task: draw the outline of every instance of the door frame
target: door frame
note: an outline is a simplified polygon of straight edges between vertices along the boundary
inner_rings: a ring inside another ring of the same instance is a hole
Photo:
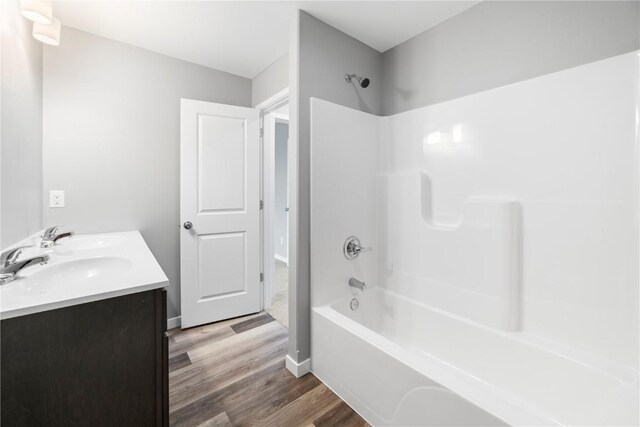
[[[261,172],[260,199],[263,203],[264,209],[261,210],[261,269],[263,273],[262,300],[262,310],[267,309],[271,304],[271,299],[275,289],[274,248],[273,205],[273,194],[274,184],[271,178],[274,173],[274,147],[272,142],[267,146],[265,135],[268,131],[275,132],[275,126],[266,126],[265,117],[289,102],[289,88],[287,87],[254,107],[260,111],[260,123],[261,135],[260,140],[261,150]],[[292,234],[291,223],[288,219],[287,223],[288,231],[287,256],[291,261],[290,246]],[[291,184],[291,180],[296,178],[288,175],[288,190]],[[284,118],[273,114],[275,120]],[[293,207],[289,201],[290,214]],[[289,161],[290,149],[287,153]],[[274,142],[274,137],[269,139]]]

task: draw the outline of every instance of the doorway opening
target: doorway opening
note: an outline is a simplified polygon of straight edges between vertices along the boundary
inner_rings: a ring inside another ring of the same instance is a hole
[[[289,129],[288,116],[280,113],[275,122],[274,155],[274,191],[273,198],[274,214],[272,220],[274,243],[275,285],[272,289],[271,306],[267,309],[268,313],[284,326],[288,328],[288,275],[289,271],[288,252],[288,213],[289,209],[288,204],[287,154]]]
[[[263,170],[264,185],[263,189],[264,211],[264,237],[263,241],[264,259],[264,309],[277,321],[288,328],[289,320],[289,180],[288,172],[289,116],[288,99],[285,97],[267,111],[263,110]]]

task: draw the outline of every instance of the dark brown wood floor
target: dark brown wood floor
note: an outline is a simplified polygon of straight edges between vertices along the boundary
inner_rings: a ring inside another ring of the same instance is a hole
[[[285,367],[284,358],[287,352],[288,331],[265,312],[181,331],[176,329],[170,331],[169,354],[170,420],[172,426],[247,426],[292,427],[313,425],[317,427],[340,426],[367,426],[365,421],[311,373],[297,380]]]

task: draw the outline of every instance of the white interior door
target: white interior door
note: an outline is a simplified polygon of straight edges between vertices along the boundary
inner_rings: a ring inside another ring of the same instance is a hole
[[[261,307],[260,268],[260,174],[259,111],[249,108],[182,99],[181,104],[180,181],[181,255],[181,327],[190,327],[259,311]]]

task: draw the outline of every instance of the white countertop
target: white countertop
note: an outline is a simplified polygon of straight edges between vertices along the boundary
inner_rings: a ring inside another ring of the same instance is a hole
[[[46,265],[30,266],[22,270],[12,282],[0,286],[0,318],[5,319],[95,301],[168,286],[169,281],[138,231],[87,235],[77,235],[70,238],[60,239],[55,246],[45,249],[39,247],[39,238],[35,237],[26,240],[17,245],[33,244],[36,246],[24,250],[19,260],[42,254],[48,255],[50,259]]]

